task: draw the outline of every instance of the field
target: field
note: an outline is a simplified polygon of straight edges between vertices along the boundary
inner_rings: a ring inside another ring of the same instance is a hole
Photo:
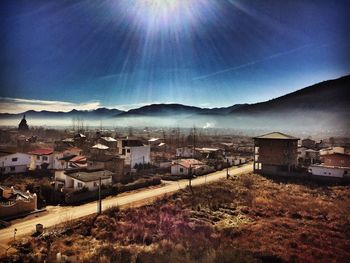
[[[2,261],[21,259],[34,262],[46,259],[51,262],[62,256],[73,262],[218,262],[346,262],[350,257],[350,186],[334,185],[322,185],[310,182],[302,182],[294,180],[274,180],[248,173],[239,177],[202,186],[184,190],[156,201],[152,204],[138,208],[120,209],[116,207],[109,208],[101,215],[90,216],[76,221],[69,221],[50,230],[41,237],[31,237],[16,241],[13,245],[18,249]]]

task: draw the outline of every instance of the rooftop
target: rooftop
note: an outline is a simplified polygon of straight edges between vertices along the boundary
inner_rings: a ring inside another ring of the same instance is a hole
[[[273,132],[271,133],[266,134],[259,136],[253,138],[256,139],[269,139],[286,140],[298,140],[300,139],[295,137],[279,132]]]
[[[117,140],[111,137],[102,137],[100,138],[108,142],[116,142]]]
[[[189,167],[199,165],[203,165],[205,164],[200,161],[195,159],[178,159],[180,160],[176,160],[175,159],[174,164],[178,164],[186,168],[191,168]]]
[[[159,138],[152,138],[147,141],[151,142],[154,142],[160,140]]]
[[[36,155],[49,155],[53,153],[55,151],[51,148],[41,148],[43,149],[39,149],[29,152],[29,154]]]
[[[84,182],[90,182],[99,180],[99,178],[103,179],[107,179],[112,177],[113,173],[107,170],[104,170],[100,171],[90,171],[79,172],[67,174],[67,176],[71,177],[77,180]]]
[[[110,148],[109,147],[102,144],[97,144],[91,147],[94,149],[106,150]]]

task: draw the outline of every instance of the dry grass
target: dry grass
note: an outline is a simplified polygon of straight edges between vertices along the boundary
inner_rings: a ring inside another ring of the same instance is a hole
[[[26,261],[42,259],[54,261],[59,251],[71,261],[88,262],[272,262],[346,262],[350,256],[348,249],[350,238],[350,186],[321,186],[313,184],[299,184],[288,182],[276,182],[257,175],[245,175],[235,180],[228,180],[194,188],[194,195],[187,189],[157,201],[153,204],[135,209],[120,210],[116,207],[112,207],[99,216],[92,216],[79,221],[74,221],[64,227],[69,230],[57,235],[51,235],[41,239],[30,239],[18,247],[20,257]]]

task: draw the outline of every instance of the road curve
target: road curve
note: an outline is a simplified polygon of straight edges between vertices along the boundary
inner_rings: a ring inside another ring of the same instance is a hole
[[[30,234],[34,232],[36,224],[40,223],[44,225],[44,227],[50,227],[64,222],[70,220],[75,219],[96,213],[97,208],[96,201],[78,206],[64,206],[66,207],[56,206],[47,208],[48,213],[34,218],[27,219],[25,218],[4,229],[0,230],[0,252],[7,247],[7,244],[13,237],[15,227],[17,230],[17,236],[22,236]],[[113,206],[125,206],[147,201],[167,194],[175,192],[188,186],[188,180],[181,180],[179,181],[171,182],[163,186],[152,189],[147,189],[135,192],[136,193],[131,192],[127,195],[110,197],[102,200],[102,209],[104,210]],[[192,180],[192,185],[195,186],[215,181],[226,177],[226,170],[210,173],[209,175],[198,177]],[[252,164],[247,164],[241,167],[236,167],[230,168],[230,175],[237,175],[245,173],[252,172],[253,168]]]

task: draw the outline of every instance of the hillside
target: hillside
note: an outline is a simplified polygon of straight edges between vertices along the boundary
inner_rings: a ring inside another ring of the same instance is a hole
[[[270,179],[257,175],[248,174],[242,176],[194,188],[193,195],[189,188],[163,198],[152,204],[138,208],[120,209],[116,207],[108,209],[101,215],[95,215],[74,221],[67,221],[60,226],[51,229],[40,237],[25,238],[14,243],[16,250],[6,258],[0,260],[32,262],[41,261],[55,261],[58,251],[71,262],[142,262],[146,263],[169,262],[206,262],[210,263],[237,262],[347,262],[350,256],[348,245],[350,241],[350,190],[349,186],[325,185],[288,179]]]
[[[302,89],[286,95],[264,102],[244,106],[237,109],[234,109],[229,113],[234,114],[258,114],[282,112],[291,112],[300,110],[307,111],[323,111],[345,113],[350,111],[350,76],[346,76],[338,79],[325,81]]]

